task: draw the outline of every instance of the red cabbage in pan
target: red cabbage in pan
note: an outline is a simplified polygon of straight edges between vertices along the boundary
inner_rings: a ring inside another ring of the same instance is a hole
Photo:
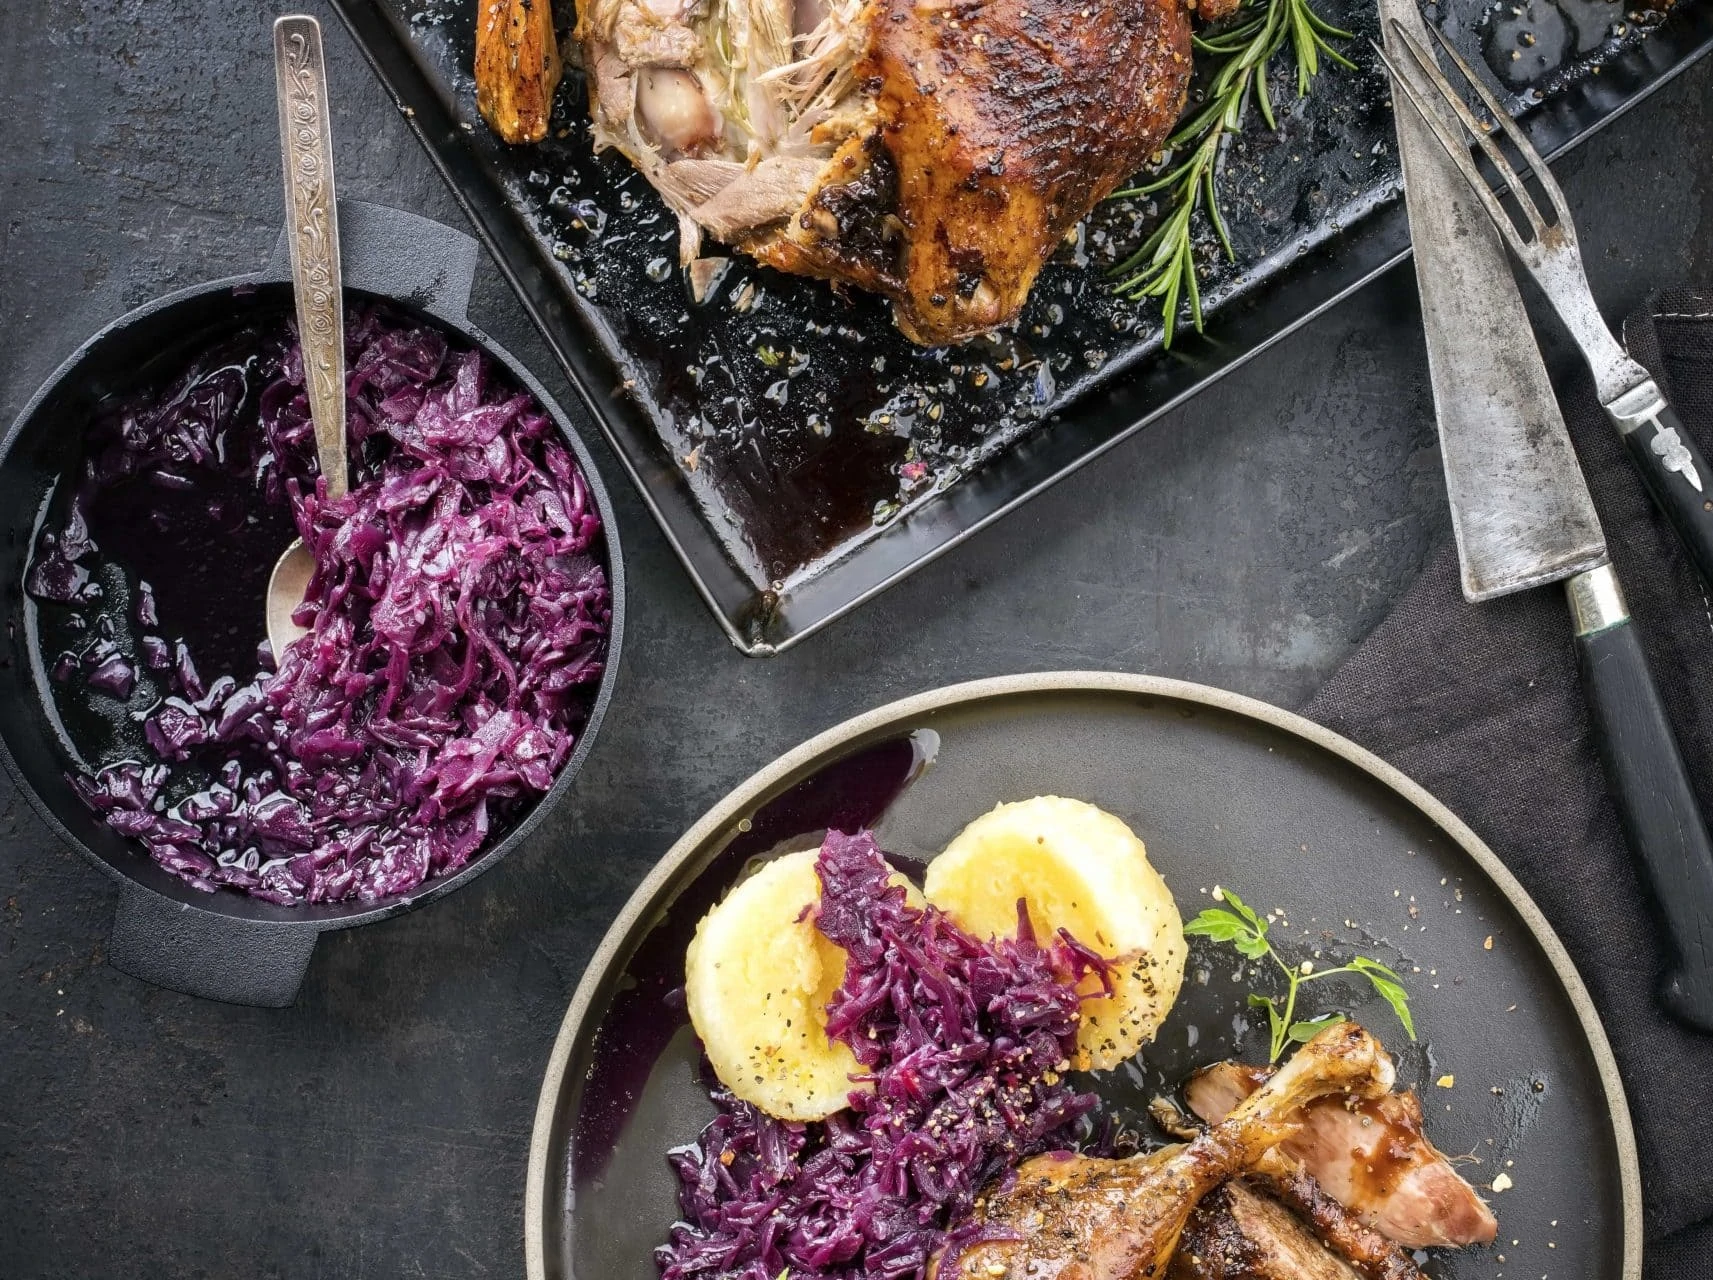
[[[1097,1104],[1094,1096],[1077,1093],[1065,1079],[1076,1043],[1077,983],[1088,972],[1105,975],[1103,961],[1063,933],[1044,947],[1036,941],[1020,903],[1018,937],[986,944],[963,932],[935,907],[911,907],[870,832],[827,835],[817,864],[823,890],[816,926],[848,953],[846,977],[829,1004],[827,1031],[850,1047],[875,1087],[851,1093],[850,1109],[819,1123],[780,1122],[721,1090],[714,1095],[720,1112],[692,1145],[671,1152],[683,1217],[656,1255],[664,1280],[779,1280],[780,1276],[873,1280],[921,1277],[935,1252],[971,1244],[956,1228],[980,1192],[1026,1156],[1070,1145],[1073,1125]]]
[[[52,661],[51,677],[124,702],[141,680],[156,696],[136,711],[151,758],[118,760],[72,780],[81,797],[116,830],[141,842],[156,862],[205,891],[226,885],[281,904],[407,895],[427,879],[455,871],[549,785],[573,749],[604,668],[611,606],[598,513],[577,463],[542,408],[479,352],[456,345],[441,331],[382,308],[358,308],[346,317],[352,491],[335,501],[315,479],[313,430],[303,389],[302,353],[284,320],[241,365],[203,360],[151,401],[130,404],[92,432],[96,441],[68,519],[40,537],[26,586],[38,599],[74,608],[100,605],[103,587],[90,566],[123,550],[95,546],[84,515],[104,493],[129,484],[182,492],[238,475],[250,488],[242,501],[287,504],[318,566],[297,619],[311,631],[273,662],[265,646],[254,678],[203,681],[190,654],[197,641],[161,636],[154,591],[143,581],[131,593],[135,640],[127,649],[107,616],[90,629],[91,644]]]

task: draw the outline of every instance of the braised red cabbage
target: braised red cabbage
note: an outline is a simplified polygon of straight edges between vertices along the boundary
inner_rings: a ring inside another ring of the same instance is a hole
[[[664,1280],[780,1280],[780,1276],[875,1280],[922,1277],[936,1251],[964,1248],[976,1238],[962,1221],[983,1188],[1004,1178],[1022,1157],[1069,1146],[1076,1123],[1097,1104],[1066,1081],[1077,1029],[1078,983],[1090,971],[1106,978],[1104,962],[1063,932],[1043,947],[1035,938],[1021,901],[1017,938],[985,944],[962,931],[935,907],[911,907],[870,832],[827,835],[817,865],[823,888],[816,927],[848,953],[846,976],[829,1003],[827,1030],[851,1048],[874,1088],[852,1091],[849,1109],[817,1124],[777,1121],[720,1089],[713,1094],[720,1113],[693,1144],[669,1153],[680,1183],[681,1220],[656,1254]]]
[[[122,548],[95,546],[87,518],[93,503],[127,485],[174,496],[206,489],[208,507],[286,504],[317,565],[298,619],[310,632],[274,661],[264,642],[253,677],[202,678],[191,653],[199,637],[168,639],[150,583],[160,565],[125,564],[134,634],[114,636],[112,615],[101,616],[87,647],[58,656],[50,678],[126,704],[153,758],[122,758],[72,780],[81,797],[117,831],[142,843],[156,862],[205,891],[226,885],[281,904],[393,897],[459,868],[549,786],[577,743],[606,660],[611,608],[600,519],[581,469],[541,406],[482,354],[403,314],[365,306],[347,314],[351,492],[333,501],[317,477],[300,350],[285,319],[245,361],[205,359],[152,399],[130,404],[91,431],[95,443],[68,517],[39,538],[26,585],[36,598],[74,610],[101,606],[104,562],[120,562]],[[249,492],[230,496],[218,488],[235,474]]]

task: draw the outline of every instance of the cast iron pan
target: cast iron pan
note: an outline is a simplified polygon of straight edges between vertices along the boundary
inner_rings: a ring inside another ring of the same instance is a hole
[[[822,828],[874,823],[889,852],[926,862],[966,823],[999,802],[1050,792],[1090,800],[1126,818],[1143,838],[1187,917],[1211,901],[1203,892],[1227,884],[1260,908],[1285,908],[1287,951],[1350,945],[1393,964],[1407,979],[1420,1041],[1412,1045],[1385,1005],[1351,987],[1334,1000],[1379,1034],[1423,1099],[1429,1134],[1444,1152],[1477,1156],[1463,1172],[1480,1187],[1504,1171],[1515,1186],[1491,1197],[1501,1228],[1496,1246],[1438,1255],[1429,1271],[1448,1280],[1549,1275],[1554,1280],[1639,1280],[1641,1261],[1640,1198],[1636,1152],[1617,1069],[1587,993],[1553,931],[1497,857],[1445,808],[1382,761],[1311,722],[1247,698],[1182,682],[1111,673],[1059,673],[988,680],[932,692],[867,713],[804,744],[743,784],[687,833],[642,883],[602,942],[575,994],[548,1067],[535,1124],[526,1192],[525,1247],[530,1280],[653,1280],[652,1252],[678,1214],[666,1150],[693,1139],[713,1112],[700,1076],[699,1049],[674,991],[683,981],[682,950],[697,921],[754,857],[811,843]],[[1196,942],[1183,997],[1141,1061],[1092,1080],[1109,1107],[1130,1120],[1195,1067],[1235,1053],[1265,1057],[1264,1041],[1247,1032],[1235,954]]]
[[[544,405],[576,454],[602,518],[613,606],[608,663],[580,741],[549,792],[511,830],[454,875],[428,882],[417,895],[375,902],[281,908],[231,891],[204,894],[157,867],[142,851],[93,818],[65,781],[69,756],[59,723],[46,712],[46,676],[22,583],[36,528],[56,479],[81,461],[81,431],[99,400],[131,390],[144,364],[190,356],[258,311],[290,307],[289,261],[283,235],[269,264],[256,274],[190,288],[152,302],[107,326],[65,362],[34,397],[0,446],[1,598],[7,629],[0,646],[0,756],[51,828],[121,885],[107,957],[117,968],[163,987],[235,1003],[283,1007],[295,997],[320,932],[376,922],[442,897],[494,865],[519,845],[549,808],[563,798],[587,754],[608,705],[619,660],[624,612],[624,573],[612,507],[593,460],[560,409],[532,374],[467,319],[466,309],[479,248],[469,236],[417,215],[359,202],[340,201],[339,222],[346,291],[385,298],[435,321],[486,351]],[[257,598],[255,615],[260,632],[263,602]]]

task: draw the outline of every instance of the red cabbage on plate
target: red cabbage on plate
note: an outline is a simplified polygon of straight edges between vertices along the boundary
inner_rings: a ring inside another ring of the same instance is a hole
[[[815,926],[847,954],[845,973],[827,1008],[827,1033],[850,1048],[862,1068],[845,1109],[820,1122],[783,1122],[719,1088],[713,1095],[720,1112],[694,1143],[671,1153],[683,1217],[656,1254],[664,1280],[777,1280],[784,1273],[854,1280],[896,1280],[921,1276],[938,1250],[971,1244],[970,1228],[955,1230],[982,1191],[1025,1156],[1071,1146],[1097,1099],[1072,1088],[1065,1074],[1077,1043],[1078,982],[1104,962],[1066,935],[1041,944],[1022,910],[1015,939],[979,942],[931,905],[914,905],[870,833],[828,834],[815,865],[823,888]]]

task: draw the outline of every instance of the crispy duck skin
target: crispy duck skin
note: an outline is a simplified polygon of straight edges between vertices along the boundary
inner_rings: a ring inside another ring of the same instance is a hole
[[[553,24],[550,0],[478,0],[474,66],[478,110],[494,132],[509,144],[536,143],[546,137],[554,93],[561,75],[562,65]]]
[[[1362,1280],[1359,1273],[1332,1252],[1283,1204],[1249,1185],[1246,1179],[1233,1179],[1208,1196],[1192,1211],[1169,1272],[1170,1280]]]
[[[1355,1214],[1361,1222],[1407,1248],[1490,1243],[1498,1231],[1492,1211],[1425,1136],[1419,1099],[1407,1090],[1350,1106],[1327,1100],[1306,1109],[1300,1132],[1281,1146],[1283,1153],[1300,1162],[1324,1191]],[[1184,1092],[1191,1109],[1207,1123],[1216,1124],[1263,1085],[1268,1069],[1227,1062],[1208,1067],[1191,1079]]]
[[[1055,1154],[1036,1157],[1021,1164],[1012,1183],[989,1192],[974,1215],[977,1239],[953,1258],[937,1260],[930,1280],[1155,1280],[1164,1275],[1196,1203],[1228,1179],[1254,1165],[1296,1129],[1294,1117],[1313,1100],[1330,1097],[1361,1099],[1385,1095],[1395,1079],[1392,1064],[1377,1041],[1357,1025],[1345,1022],[1321,1032],[1225,1119],[1185,1144],[1122,1160]]]
[[[1187,6],[1195,11],[1197,17],[1203,24],[1214,24],[1221,22],[1235,14],[1241,5],[1241,0],[1187,0]]]
[[[1301,1164],[1276,1147],[1256,1166],[1254,1180],[1310,1227],[1322,1243],[1354,1268],[1363,1280],[1424,1280],[1422,1271],[1397,1243],[1362,1223],[1345,1207],[1325,1192]]]
[[[892,200],[870,202],[867,218],[897,218],[896,244],[878,264],[850,261],[836,219],[815,216],[815,207],[757,246],[758,256],[786,269],[852,281],[890,296],[899,328],[916,343],[943,344],[978,335],[1016,318],[1042,266],[1081,219],[1154,155],[1183,108],[1191,62],[1189,16],[1176,0],[1112,0],[1092,7],[1080,0],[871,0],[870,45],[857,79],[874,91],[879,157],[864,139],[838,157],[818,196],[846,184],[839,166],[866,174],[865,149],[889,174]]]

